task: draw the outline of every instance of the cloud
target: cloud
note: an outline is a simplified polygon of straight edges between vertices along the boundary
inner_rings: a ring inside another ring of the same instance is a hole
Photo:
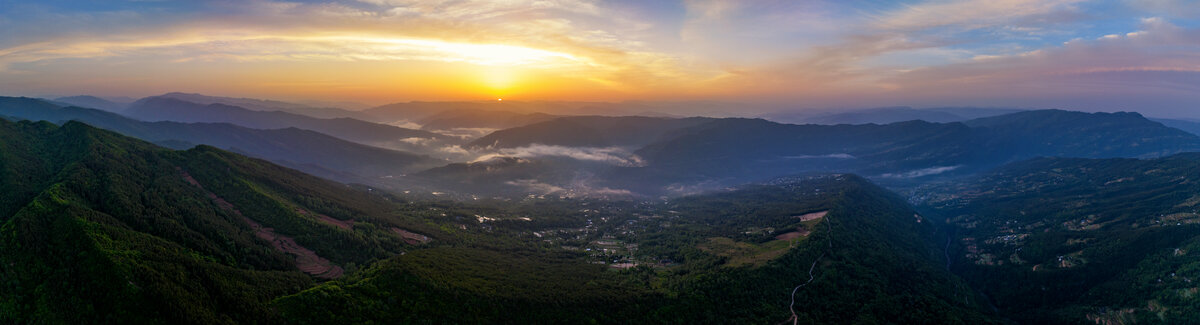
[[[652,49],[641,32],[650,26],[599,2],[583,0],[437,1],[398,1],[386,0],[325,2],[249,1],[206,1],[189,3],[187,10],[105,11],[66,14],[52,11],[71,9],[29,5],[41,11],[26,10],[33,18],[7,23],[1,18],[0,25],[15,37],[0,39],[0,70],[40,73],[65,60],[91,60],[92,71],[135,61],[147,71],[164,70],[153,66],[206,63],[287,62],[313,63],[360,62],[414,62],[412,71],[431,69],[424,62],[435,62],[521,68],[528,75],[542,74],[605,90],[634,93],[646,92],[652,84],[661,87],[687,84],[701,73],[687,67],[681,56]],[[48,21],[63,21],[66,27],[46,26]]]
[[[1028,0],[978,1],[928,1],[884,9],[860,19],[845,19],[840,37],[830,42],[811,46],[789,57],[747,65],[728,67],[723,75],[707,80],[707,84],[731,94],[754,95],[765,97],[779,96],[807,106],[940,105],[984,105],[1067,108],[1089,110],[1179,110],[1188,101],[1198,100],[1195,78],[1180,76],[1195,73],[1200,49],[1194,44],[1200,30],[1171,25],[1166,18],[1140,19],[1140,25],[1129,30],[1112,30],[1112,26],[1124,26],[1127,22],[1096,22],[1094,5],[1077,0],[1033,1]],[[1135,15],[1126,19],[1139,23]]]
[[[1176,17],[1181,18],[1191,18],[1200,17],[1200,8],[1194,0],[1125,0],[1125,3],[1134,8],[1156,15]]]
[[[833,153],[835,154],[817,155],[801,155],[787,156],[781,157],[787,159],[854,159],[857,157],[844,153]]]
[[[625,149],[614,147],[599,148],[591,147],[572,147],[533,144],[525,147],[500,149],[495,152],[478,157],[472,162],[486,161],[498,157],[516,157],[521,158],[548,157],[566,157],[578,160],[598,162],[619,166],[639,167],[645,165],[645,161]]]
[[[540,68],[571,67],[586,66],[591,64],[588,60],[563,53],[510,45],[459,43],[421,39],[391,38],[384,36],[364,36],[356,34],[317,36],[263,35],[246,36],[232,31],[226,34],[199,38],[149,38],[137,41],[87,41],[68,44],[42,43],[0,50],[0,64],[27,63],[69,58],[76,59],[123,57],[127,58],[148,57],[167,58],[176,63],[195,61],[270,62],[291,61],[418,61],[461,62],[486,66],[513,66],[536,65]]]
[[[566,191],[565,188],[541,182],[535,179],[522,179],[520,180],[505,181],[505,184],[523,188],[529,191],[547,194],[562,192]]]
[[[429,130],[432,132],[447,136],[456,137],[462,139],[468,139],[477,138],[482,136],[500,130],[497,128],[451,128],[447,129],[443,129]]]
[[[567,187],[563,187],[542,182],[535,179],[521,179],[519,180],[506,181],[505,184],[522,188],[528,191],[543,194],[552,194],[559,193],[569,197],[588,196],[631,196],[635,194],[629,190],[604,187],[594,187],[585,181],[576,181]]]
[[[898,173],[887,173],[880,175],[880,177],[887,178],[915,178],[939,174],[955,170],[961,167],[961,165],[957,165],[955,166],[940,166],[914,170]]]
[[[422,146],[427,145],[437,140],[432,138],[412,137],[403,138],[398,141],[409,144]]]
[[[1076,5],[1084,0],[971,0],[969,1],[933,1],[915,5],[905,6],[900,10],[894,11],[880,17],[875,26],[881,29],[891,31],[920,31],[943,26],[958,26],[960,31],[1011,25],[1031,17],[1047,15],[1058,12],[1074,10]]]
[[[467,155],[471,153],[458,145],[452,145],[450,146],[446,146],[439,149],[439,151],[444,153],[462,155]]]
[[[888,77],[885,82],[903,87],[906,91],[927,96],[948,95],[952,92],[986,91],[1006,96],[1063,94],[1075,96],[1144,93],[1173,93],[1183,95],[1193,94],[1200,89],[1200,53],[1200,29],[1184,29],[1158,18],[1143,19],[1140,30],[1123,34],[1111,34],[1092,40],[1074,40],[1060,46],[1035,50],[1016,54],[979,57],[969,62],[922,68]]]
[[[403,128],[414,129],[421,129],[422,125],[411,121],[405,120],[401,120],[388,123],[387,124]]]
[[[647,99],[703,99],[783,102],[790,106],[939,105],[1008,105],[992,98],[1031,99],[1018,104],[1042,106],[1059,102],[1037,99],[1055,92],[1076,94],[1095,84],[1098,92],[1138,95],[1145,104],[1167,91],[1179,102],[1197,99],[1181,93],[1194,84],[1178,76],[1194,70],[1195,17],[1200,16],[1200,6],[1189,0],[1117,0],[1099,3],[1077,0],[916,0],[896,2],[684,0],[678,3],[652,1],[612,2],[593,0],[349,0],[308,1],[254,0],[234,1],[92,1],[82,7],[70,2],[13,0],[0,11],[0,88],[13,93],[83,92],[130,95],[166,91],[233,91],[242,96],[341,96],[363,100],[451,100],[495,97],[606,100]],[[540,80],[502,89],[482,84],[480,70],[505,70],[515,79]]]

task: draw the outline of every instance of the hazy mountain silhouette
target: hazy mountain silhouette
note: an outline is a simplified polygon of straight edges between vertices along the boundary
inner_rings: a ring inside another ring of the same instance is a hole
[[[393,143],[405,138],[420,138],[432,140],[444,139],[444,136],[431,132],[416,130],[346,118],[323,119],[281,111],[257,111],[220,103],[212,104],[201,104],[164,97],[150,97],[135,102],[123,113],[128,116],[147,121],[162,121],[220,123],[228,123],[258,129],[276,129],[293,127],[320,132],[347,140],[368,144],[380,144]]]
[[[94,96],[83,95],[79,96],[62,97],[54,99],[55,102],[64,103],[71,106],[74,106],[99,109],[111,112],[122,112],[127,106],[127,104],[118,103]]]
[[[424,156],[354,143],[317,132],[293,128],[270,130],[252,129],[225,123],[144,122],[100,110],[75,107],[60,107],[44,100],[27,98],[0,97],[0,114],[31,120],[45,120],[59,123],[74,120],[148,141],[183,149],[200,143],[236,151],[272,161],[318,175],[344,181],[371,181],[383,176],[398,175],[438,165],[441,161]]]
[[[174,92],[161,95],[143,98],[143,100],[150,98],[168,98],[206,105],[211,104],[222,104],[260,111],[282,111],[320,118],[339,118],[343,117],[362,118],[366,116],[360,112],[332,107],[315,107],[307,105],[288,102],[247,98],[240,98],[213,96],[191,93]]]

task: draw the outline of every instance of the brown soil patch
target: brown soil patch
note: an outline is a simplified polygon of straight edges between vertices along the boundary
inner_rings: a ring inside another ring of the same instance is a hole
[[[819,219],[824,217],[828,214],[828,210],[824,211],[809,213],[802,215],[797,215],[792,218],[799,218],[802,222],[807,221]]]
[[[344,270],[338,266],[333,264],[328,260],[320,257],[310,250],[298,244],[292,238],[274,233],[273,228],[267,228],[245,216],[229,202],[211,192],[206,191],[209,198],[222,209],[227,210],[240,217],[254,230],[256,236],[270,242],[275,249],[284,253],[295,256],[297,268],[301,271],[319,278],[332,279],[340,277],[344,274]],[[177,167],[185,181],[203,190],[204,188],[193,178],[182,169]]]
[[[407,231],[396,227],[390,228],[404,239],[406,243],[414,245],[427,243],[432,240],[430,237],[423,235]]]
[[[182,170],[182,168],[176,166],[176,170],[180,172],[183,179],[190,184],[198,187],[202,189],[204,188],[191,176],[187,172]]]
[[[321,221],[331,225],[333,225],[346,230],[351,230],[353,227],[354,219],[346,220],[341,220],[330,217],[326,215],[320,214],[311,214],[307,211],[301,208],[296,208],[297,213],[308,216],[313,216],[317,218]]]
[[[249,224],[256,231],[256,236],[265,240],[269,241],[276,250],[295,256],[297,268],[304,272],[317,277],[329,279],[337,278],[343,275],[344,271],[339,266],[333,265],[330,261],[319,256],[314,252],[296,243],[293,238],[275,233],[273,228],[264,227],[250,219],[242,216],[243,220]]]
[[[781,240],[791,240],[799,238],[808,236],[811,232],[803,229],[799,229],[799,230],[782,234],[775,237],[776,239]]]

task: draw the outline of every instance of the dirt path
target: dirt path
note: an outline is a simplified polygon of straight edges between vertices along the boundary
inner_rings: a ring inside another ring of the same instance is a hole
[[[789,311],[792,315],[789,319],[782,322],[779,324],[785,324],[790,320],[794,325],[798,325],[798,317],[794,308],[795,302],[795,296],[798,291],[812,282],[815,278],[813,274],[815,267],[824,256],[829,253],[832,249],[833,230],[831,225],[832,219],[827,217],[824,221],[828,228],[828,234],[827,238],[828,248],[817,257],[810,266],[808,271],[809,279],[803,283],[796,286],[791,292],[791,297],[789,307]],[[825,217],[828,213],[828,211],[821,211],[823,212],[812,213],[801,216],[799,216],[803,221],[805,217],[811,217],[806,220],[812,220]]]

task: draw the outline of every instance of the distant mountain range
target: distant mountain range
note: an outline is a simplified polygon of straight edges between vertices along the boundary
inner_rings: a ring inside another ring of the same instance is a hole
[[[141,120],[184,122],[179,130],[166,130],[175,124],[134,123],[114,116],[76,110],[67,115],[45,116],[0,112],[13,117],[62,121],[87,117],[90,123],[177,148],[208,143],[340,180],[479,193],[598,191],[608,193],[627,191],[651,195],[690,193],[782,175],[804,172],[856,172],[893,186],[933,177],[969,175],[1013,161],[1043,156],[1099,158],[1120,157],[1156,157],[1200,149],[1198,136],[1165,126],[1134,113],[1085,113],[1055,110],[955,107],[921,109],[891,107],[805,117],[802,125],[738,118],[687,118],[624,116],[570,116],[587,110],[646,109],[654,105],[571,102],[415,102],[386,105],[362,111],[340,110],[365,118],[318,118],[293,112],[309,106],[292,103],[176,93],[139,99],[121,113]],[[84,103],[102,104],[101,99],[82,97],[68,99]],[[1190,121],[1162,120],[1172,125],[1189,129]],[[568,116],[535,113],[538,109],[556,109]],[[346,145],[325,135],[366,145]],[[231,129],[222,122],[257,130]],[[393,125],[411,125],[421,130]]]
[[[768,114],[761,116],[766,119],[782,123],[801,124],[824,124],[828,125],[847,124],[885,124],[916,120],[939,123],[959,122],[978,118],[1008,114],[1019,112],[1027,109],[1004,108],[948,107],[926,108],[917,109],[905,106],[876,108],[851,110],[833,113],[812,113],[805,111],[787,111]]]
[[[121,114],[146,121],[170,121],[192,123],[228,123],[255,129],[278,129],[292,127],[315,131],[343,139],[370,145],[413,150],[402,140],[412,138],[428,141],[450,140],[446,136],[426,131],[409,129],[348,118],[323,119],[284,111],[260,111],[219,103],[207,104],[195,103],[169,97],[148,97],[133,103]]]
[[[594,175],[605,187],[657,192],[671,187],[688,188],[696,184],[707,184],[708,188],[786,174],[810,171],[831,171],[863,173],[879,180],[898,182],[940,175],[964,175],[989,169],[1005,163],[1041,156],[1104,158],[1111,157],[1155,157],[1200,150],[1200,137],[1148,120],[1136,113],[1087,113],[1052,110],[1038,110],[951,123],[912,121],[887,124],[835,125],[790,125],[755,119],[687,119],[599,117],[566,117],[522,127],[499,131],[465,145],[470,148],[513,154],[522,154],[521,147],[537,144],[589,148],[615,146],[630,147],[629,158],[645,162],[639,166],[611,166],[579,170],[582,174]],[[493,168],[490,172],[503,173],[503,168]],[[527,161],[539,159],[526,154]]]
[[[0,101],[0,114],[22,119],[51,121],[59,123],[74,120],[171,147],[185,149],[197,144],[204,144],[235,151],[272,161],[318,175],[338,180],[361,182],[387,176],[396,176],[440,165],[441,161],[429,157],[354,143],[317,132],[292,128],[269,130],[254,129],[223,123],[144,122],[100,110],[75,107],[62,107],[43,100],[28,98],[2,97]]]
[[[464,128],[491,129],[504,129],[522,126],[555,118],[556,116],[544,113],[520,113],[514,112],[471,109],[458,109],[439,112],[414,121],[426,130],[448,130]]]
[[[1200,121],[1192,120],[1172,119],[1168,119],[1154,118],[1153,121],[1158,122],[1166,126],[1182,130],[1189,133],[1193,134],[1200,135]]]
[[[710,118],[688,118],[684,119],[645,117],[619,117],[581,116],[579,117],[568,117],[497,131],[466,144],[469,148],[512,148],[539,144],[575,147],[642,146],[655,142],[668,133],[683,128],[699,125],[714,120]]]
[[[154,98],[172,99],[204,105],[219,104],[234,106],[257,111],[280,111],[320,118],[363,118],[365,115],[358,111],[344,109],[332,107],[317,107],[301,104],[280,101],[243,98],[212,96],[190,93],[173,92],[162,95],[143,98],[142,100]]]
[[[118,103],[94,96],[83,95],[83,96],[60,97],[53,100],[55,102],[67,104],[63,106],[75,106],[100,109],[111,112],[121,112],[127,107],[128,103]]]

